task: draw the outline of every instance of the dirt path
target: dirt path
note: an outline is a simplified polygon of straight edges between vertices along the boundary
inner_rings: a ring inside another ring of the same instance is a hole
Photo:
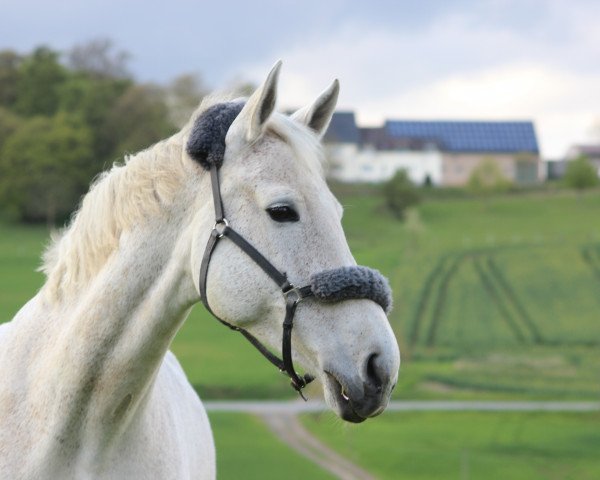
[[[402,411],[406,412],[427,411],[456,411],[529,412],[600,412],[600,402],[580,401],[473,401],[451,400],[425,401],[418,400],[412,401],[395,401],[390,402],[386,411]],[[304,413],[328,411],[328,408],[323,401],[313,400],[306,402],[296,400],[292,401],[249,401],[245,400],[233,401],[222,401],[215,400],[202,402],[208,412],[229,412],[252,413],[260,415],[279,414],[294,415]]]
[[[296,416],[290,413],[266,413],[259,415],[275,435],[289,446],[308,459],[342,480],[376,480],[371,474],[350,462],[321,442],[305,429]]]

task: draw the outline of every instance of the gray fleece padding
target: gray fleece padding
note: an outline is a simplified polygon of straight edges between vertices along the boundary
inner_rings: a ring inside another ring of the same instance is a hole
[[[323,271],[312,276],[310,282],[312,291],[315,297],[324,302],[334,302],[351,299],[369,299],[379,304],[387,314],[392,310],[392,293],[387,279],[376,270],[362,266],[349,266]]]
[[[205,111],[196,119],[186,147],[187,153],[205,169],[210,170],[211,166],[216,165],[219,169],[223,162],[225,150],[225,140],[227,132],[233,122],[244,106],[244,102],[228,102],[226,103],[220,103],[212,106]]]

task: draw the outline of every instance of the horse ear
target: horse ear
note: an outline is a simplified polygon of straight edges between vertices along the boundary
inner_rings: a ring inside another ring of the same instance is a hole
[[[276,103],[278,78],[282,62],[278,61],[271,70],[262,86],[257,89],[250,97],[231,127],[236,130],[239,128],[243,133],[246,142],[251,143],[255,141],[263,134],[265,125],[270,116],[274,110]]]
[[[339,82],[336,78],[329,87],[318,97],[314,103],[310,104],[295,112],[292,116],[293,119],[305,125],[316,132],[319,137],[323,136],[328,127],[337,103],[339,92]]]

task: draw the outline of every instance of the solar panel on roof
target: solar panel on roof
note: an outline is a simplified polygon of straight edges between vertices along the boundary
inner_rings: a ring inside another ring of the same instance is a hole
[[[471,122],[463,121],[459,122],[443,121],[436,122],[426,121],[387,121],[385,127],[389,135],[399,137],[409,137],[422,140],[432,140],[444,146],[446,150],[456,152],[483,152],[506,153],[529,152],[538,154],[539,150],[532,122]]]

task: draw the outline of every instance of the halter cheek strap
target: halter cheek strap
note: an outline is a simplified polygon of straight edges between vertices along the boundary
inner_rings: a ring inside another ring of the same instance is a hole
[[[212,315],[225,325],[235,331],[239,332],[270,362],[282,372],[287,374],[291,380],[291,386],[306,400],[301,391],[308,384],[315,378],[307,374],[303,376],[298,375],[294,369],[291,350],[291,339],[294,315],[299,302],[312,295],[311,287],[296,288],[288,281],[287,276],[275,267],[255,248],[241,235],[228,225],[229,223],[225,217],[220,192],[220,186],[217,166],[213,165],[210,170],[211,180],[216,221],[206,246],[201,264],[199,279],[199,289],[202,302]],[[228,238],[253,260],[279,287],[286,300],[286,315],[283,325],[282,348],[282,360],[275,355],[247,330],[229,323],[217,316],[210,308],[207,297],[207,285],[208,269],[211,257],[217,244],[223,238]]]

